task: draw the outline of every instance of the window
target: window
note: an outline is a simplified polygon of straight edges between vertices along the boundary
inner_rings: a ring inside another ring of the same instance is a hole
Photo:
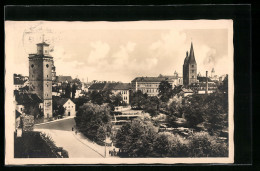
[[[48,74],[47,77],[48,79]]]
[[[194,70],[192,70],[192,73],[194,73]]]
[[[32,64],[31,67],[32,69],[34,66],[34,64]]]
[[[45,50],[45,53],[47,53],[47,50]]]
[[[46,65],[47,69],[49,66],[47,63]]]
[[[194,66],[195,65],[192,65],[192,69]]]
[[[194,78],[194,76],[191,77]]]
[[[19,109],[22,111],[23,111],[23,108]]]

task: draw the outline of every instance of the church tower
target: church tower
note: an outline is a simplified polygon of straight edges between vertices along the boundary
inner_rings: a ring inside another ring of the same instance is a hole
[[[53,59],[54,58],[49,55],[49,44],[48,44],[43,41],[42,43],[38,43],[37,46],[37,53],[35,54],[29,54],[29,77],[30,87],[29,91],[36,94],[43,100],[43,104],[44,118],[48,118],[53,116],[52,107],[52,73]]]
[[[197,64],[195,58],[193,46],[193,44],[191,41],[190,53],[186,52],[186,55],[183,66],[183,83],[185,87],[186,85],[186,87],[193,83],[196,83],[197,81]]]

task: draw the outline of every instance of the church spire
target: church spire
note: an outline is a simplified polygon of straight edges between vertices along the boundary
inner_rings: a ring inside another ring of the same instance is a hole
[[[191,41],[191,45],[189,57],[189,63],[196,63],[194,52],[193,45],[193,44]]]

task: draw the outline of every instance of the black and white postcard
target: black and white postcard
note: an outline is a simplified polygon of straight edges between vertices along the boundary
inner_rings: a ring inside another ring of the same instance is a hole
[[[164,164],[187,163],[234,163],[234,120],[233,41],[233,20],[162,20],[160,21],[118,21],[114,22],[104,21],[75,22],[57,21],[5,21],[5,65],[6,69],[5,82],[5,131],[6,147],[5,161],[7,165],[42,164]]]

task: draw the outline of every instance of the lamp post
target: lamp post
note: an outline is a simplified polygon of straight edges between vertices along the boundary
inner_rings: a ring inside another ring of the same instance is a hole
[[[106,145],[107,143],[111,143],[112,142],[110,138],[108,136],[107,138],[107,134],[104,142],[105,142],[105,157],[107,157],[107,149]]]

